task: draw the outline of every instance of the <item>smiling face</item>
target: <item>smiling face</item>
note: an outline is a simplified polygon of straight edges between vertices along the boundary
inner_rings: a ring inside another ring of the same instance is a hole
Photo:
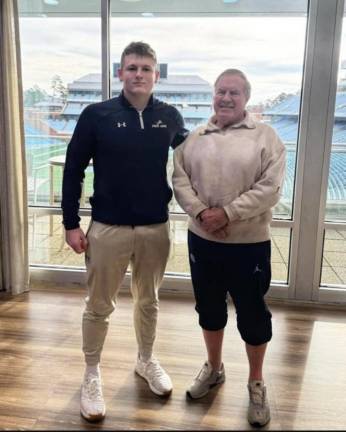
[[[144,56],[139,56],[135,54],[125,55],[122,67],[118,71],[119,78],[123,83],[123,90],[126,98],[131,101],[135,99],[149,98],[152,92],[154,84],[158,81],[159,73],[156,69],[156,63],[152,58]]]
[[[248,100],[245,90],[245,82],[242,76],[227,74],[220,77],[216,83],[213,103],[216,116],[216,124],[221,128],[238,123],[245,117],[245,107]]]

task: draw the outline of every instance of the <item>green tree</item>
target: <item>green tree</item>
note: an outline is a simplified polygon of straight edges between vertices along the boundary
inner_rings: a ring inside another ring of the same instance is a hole
[[[35,105],[37,103],[45,100],[49,97],[48,96],[47,92],[39,87],[38,85],[34,85],[34,86],[24,91],[23,98],[24,96],[24,104],[26,107],[30,107]]]
[[[61,98],[64,102],[66,101],[67,93],[67,89],[64,85],[62,79],[59,75],[54,75],[52,78],[51,83],[51,87],[53,92],[52,94],[53,98],[57,97]]]

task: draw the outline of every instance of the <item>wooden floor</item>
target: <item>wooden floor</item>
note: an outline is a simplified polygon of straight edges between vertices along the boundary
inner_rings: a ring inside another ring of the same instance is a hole
[[[107,417],[102,424],[89,424],[79,416],[79,389],[84,367],[81,351],[81,317],[84,293],[80,287],[48,287],[44,289],[37,287],[27,294],[0,300],[0,428],[10,430],[244,430],[252,430],[246,421],[247,395],[247,363],[244,348],[236,329],[234,312],[231,308],[224,344],[224,360],[227,378],[225,384],[211,392],[203,400],[189,401],[185,399],[185,389],[204,361],[205,354],[192,300],[162,296],[156,347],[157,356],[172,378],[175,390],[167,401],[152,394],[144,381],[133,373],[136,351],[132,319],[131,298],[123,294],[119,299],[118,307],[112,316],[109,332],[104,351],[102,369],[104,384],[104,394],[107,406]],[[346,311],[313,309],[298,307],[272,305],[274,336],[267,352],[265,374],[273,420],[264,430],[346,430]]]

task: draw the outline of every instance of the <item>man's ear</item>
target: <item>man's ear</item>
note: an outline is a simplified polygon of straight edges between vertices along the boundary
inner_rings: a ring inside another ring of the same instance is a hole
[[[120,81],[123,81],[122,74],[122,70],[120,67],[117,71],[117,75],[118,75]]]
[[[155,71],[155,83],[157,83],[160,77],[160,72],[159,71]]]

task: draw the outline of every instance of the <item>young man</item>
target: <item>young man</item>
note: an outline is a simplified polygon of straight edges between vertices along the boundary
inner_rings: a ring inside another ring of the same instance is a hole
[[[118,292],[129,264],[132,269],[131,291],[134,301],[134,325],[138,347],[138,355],[135,371],[148,382],[150,388],[156,395],[167,396],[173,391],[170,378],[153,356],[153,352],[158,310],[158,290],[162,280],[170,248],[168,216],[168,204],[172,196],[172,191],[167,182],[166,169],[169,147],[174,148],[183,141],[186,134],[182,117],[176,109],[154,98],[152,94],[153,88],[159,77],[155,52],[148,44],[141,42],[131,42],[122,53],[119,77],[124,86],[120,96],[107,101],[90,105],[82,112],[67,150],[66,163],[64,171],[62,209],[67,242],[76,253],[85,252],[88,294],[83,319],[83,348],[86,364],[86,368],[81,389],[81,415],[89,421],[98,421],[105,417],[105,405],[102,394],[100,371],[100,357],[107,331],[109,316],[114,310]],[[92,222],[86,235],[80,227],[78,212],[84,172],[92,158],[94,169],[94,192],[90,200],[92,211]]]
[[[236,312],[238,329],[245,344],[249,365],[248,389],[249,393],[248,422],[256,426],[263,426],[270,421],[270,412],[262,370],[266,347],[272,336],[271,315],[264,298],[270,286],[271,274],[270,251],[270,232],[271,210],[280,198],[285,169],[285,147],[271,126],[254,121],[246,110],[246,105],[250,97],[251,87],[244,73],[236,69],[228,69],[219,75],[215,83],[214,104],[215,114],[206,125],[195,130],[174,153],[174,165],[173,182],[176,199],[189,216],[188,245],[192,280],[200,325],[202,329],[208,357],[201,370],[187,391],[189,398],[196,399],[205,396],[212,387],[225,381],[225,371],[222,359],[223,332],[228,319],[226,297],[230,293]]]

